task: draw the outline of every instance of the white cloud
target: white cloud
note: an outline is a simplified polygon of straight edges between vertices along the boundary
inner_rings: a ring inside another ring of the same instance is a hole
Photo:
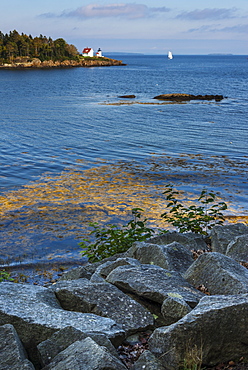
[[[171,10],[165,7],[149,7],[143,4],[129,3],[123,3],[121,4],[108,4],[104,5],[96,4],[91,4],[84,6],[78,8],[72,11],[63,11],[59,16],[68,17],[75,17],[83,19],[96,18],[108,18],[119,17],[127,19],[131,19],[146,18],[153,16],[156,14],[162,14]],[[41,16],[49,18],[53,16],[56,17],[56,14],[47,13]]]
[[[211,32],[216,31],[216,28],[213,28],[212,24],[211,26],[209,25],[203,25],[200,27],[196,28],[192,28],[187,31],[190,32],[201,32],[199,33],[206,32]]]
[[[53,13],[49,12],[50,13],[44,13],[39,15],[38,17],[41,18],[53,18],[57,16]]]
[[[221,31],[235,33],[241,33],[248,34],[248,24],[243,24],[245,25],[237,25],[223,28]]]
[[[190,33],[195,33],[193,32],[200,33],[209,32],[214,33],[218,32],[241,33],[247,34],[248,32],[248,24],[241,25],[237,25],[225,27],[221,27],[220,23],[215,25],[203,25],[200,27],[196,28],[192,28],[187,31]]]

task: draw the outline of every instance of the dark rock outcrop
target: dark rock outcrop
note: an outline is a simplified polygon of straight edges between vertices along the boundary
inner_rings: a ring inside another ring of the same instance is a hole
[[[154,99],[162,100],[167,101],[172,101],[179,102],[195,100],[206,100],[210,101],[211,100],[220,101],[224,99],[224,96],[222,95],[195,95],[189,94],[176,93],[172,94],[162,94],[154,97]]]
[[[119,96],[119,98],[132,99],[136,97],[135,95],[123,95]]]

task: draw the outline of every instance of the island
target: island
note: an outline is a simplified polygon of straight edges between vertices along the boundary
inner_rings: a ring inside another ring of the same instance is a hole
[[[23,33],[19,34],[16,30],[8,32],[10,34],[3,34],[0,30],[0,68],[5,69],[32,68],[48,68],[83,67],[110,66],[114,66],[125,65],[122,61],[96,55],[97,56],[85,56],[79,53],[75,46],[66,42],[62,37],[54,40],[50,37],[43,36],[35,37]]]

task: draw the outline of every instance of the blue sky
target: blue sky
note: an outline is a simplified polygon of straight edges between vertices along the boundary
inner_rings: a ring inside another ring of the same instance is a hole
[[[61,37],[73,44],[81,51],[84,47],[89,46],[95,49],[99,47],[104,51],[127,52],[136,52],[148,54],[164,54],[170,49],[176,54],[200,54],[217,53],[248,54],[248,0],[209,0],[205,1],[197,0],[142,0],[138,1],[118,0],[43,0],[39,2],[34,0],[13,0],[9,1],[2,1],[0,7],[0,30],[5,33],[15,29],[19,32],[23,32],[35,36],[42,34],[55,39]]]

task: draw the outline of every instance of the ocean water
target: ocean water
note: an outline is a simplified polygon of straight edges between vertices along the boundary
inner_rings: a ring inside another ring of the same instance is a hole
[[[203,188],[214,191],[220,201],[224,200],[228,205],[228,215],[238,218],[248,214],[248,169],[248,99],[247,95],[248,75],[248,60],[246,56],[175,56],[173,60],[167,60],[166,56],[119,55],[125,66],[108,67],[35,70],[0,70],[0,264],[61,260],[77,260],[81,258],[78,244],[88,229],[88,221],[121,223],[129,218],[132,207],[141,207],[154,227],[161,227],[160,214],[165,210],[164,186],[170,183],[180,190],[182,199],[188,202],[194,200]],[[166,93],[221,94],[225,97],[221,102],[209,101],[196,101],[180,103],[163,102],[152,99],[157,95]],[[134,94],[135,99],[120,99],[119,95]]]

